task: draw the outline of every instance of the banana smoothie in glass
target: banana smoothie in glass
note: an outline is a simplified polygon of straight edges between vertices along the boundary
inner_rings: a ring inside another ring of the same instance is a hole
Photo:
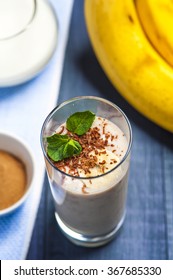
[[[46,119],[43,125],[41,135],[41,142],[51,189],[55,204],[55,217],[63,233],[73,242],[79,245],[86,246],[99,246],[105,244],[113,238],[123,223],[125,215],[128,175],[130,156],[131,143],[132,139],[131,128],[128,119],[120,109],[112,103],[104,99],[88,96],[75,98],[63,103],[54,109]]]

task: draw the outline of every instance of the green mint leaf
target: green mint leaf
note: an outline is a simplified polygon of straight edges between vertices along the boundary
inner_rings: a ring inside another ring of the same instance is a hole
[[[66,135],[54,134],[54,135],[47,137],[47,153],[50,158],[54,161],[59,161],[69,157],[71,157],[74,155],[80,154],[80,153],[82,150],[82,148],[80,144],[76,141],[72,139],[68,136]]]
[[[72,132],[80,136],[81,135],[85,134],[89,129],[92,125],[93,122],[95,118],[95,114],[90,111],[85,111],[81,112],[77,112],[73,114],[67,119],[66,124],[67,129]]]
[[[54,134],[51,136],[47,137],[47,143],[50,145],[48,146],[53,148],[54,146],[55,148],[59,147],[63,144],[67,143],[69,140],[69,136],[67,135]]]
[[[64,146],[64,149],[63,154],[64,158],[66,158],[70,157],[74,155],[80,154],[80,153],[82,150],[82,148],[80,144],[78,144],[80,143],[72,139],[70,139],[68,143]]]

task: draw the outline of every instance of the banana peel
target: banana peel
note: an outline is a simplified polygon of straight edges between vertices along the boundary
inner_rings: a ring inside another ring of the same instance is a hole
[[[142,26],[145,34],[150,42],[156,50],[166,61],[168,63],[173,67],[173,31],[173,4],[172,0],[135,0],[136,9]]]
[[[167,130],[173,133],[173,68],[155,48],[146,35],[141,23],[135,2],[134,0],[85,0],[85,5],[84,10],[87,29],[93,48],[100,63],[105,72],[112,83],[129,103],[133,106],[142,114],[158,125]]]

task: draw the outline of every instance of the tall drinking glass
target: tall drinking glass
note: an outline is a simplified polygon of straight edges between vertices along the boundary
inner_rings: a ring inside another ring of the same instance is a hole
[[[124,221],[126,210],[126,202],[130,155],[132,140],[132,132],[130,124],[126,116],[119,107],[105,99],[92,96],[85,96],[73,98],[57,106],[47,117],[43,124],[41,132],[41,144],[46,166],[49,182],[55,205],[55,217],[60,228],[67,238],[76,244],[84,246],[93,247],[99,246],[105,244],[113,238],[122,225]],[[69,116],[76,112],[87,111],[92,111],[98,117],[103,120],[112,124],[114,129],[119,129],[117,135],[113,138],[110,146],[114,148],[113,152],[118,151],[120,145],[122,150],[118,152],[119,160],[117,165],[102,174],[89,177],[76,176],[68,174],[56,167],[47,154],[47,143],[46,138],[55,133],[60,126],[65,123]],[[86,188],[90,183],[91,191]]]

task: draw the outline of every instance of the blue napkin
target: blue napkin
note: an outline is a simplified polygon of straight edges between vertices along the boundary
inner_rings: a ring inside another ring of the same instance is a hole
[[[56,104],[58,96],[66,44],[68,36],[68,30],[69,26],[73,0],[68,0],[60,1],[52,0],[50,1],[54,8],[59,22],[59,35],[57,48],[53,57],[43,72],[37,77],[22,85],[6,88],[0,88],[0,130],[6,131],[15,134],[27,142],[34,154],[36,162],[36,173],[33,190],[26,202],[18,209],[14,212],[8,215],[0,217],[0,259],[25,259],[29,245],[39,204],[45,171],[43,156],[40,146],[40,132],[42,124],[46,116],[53,108]]]

